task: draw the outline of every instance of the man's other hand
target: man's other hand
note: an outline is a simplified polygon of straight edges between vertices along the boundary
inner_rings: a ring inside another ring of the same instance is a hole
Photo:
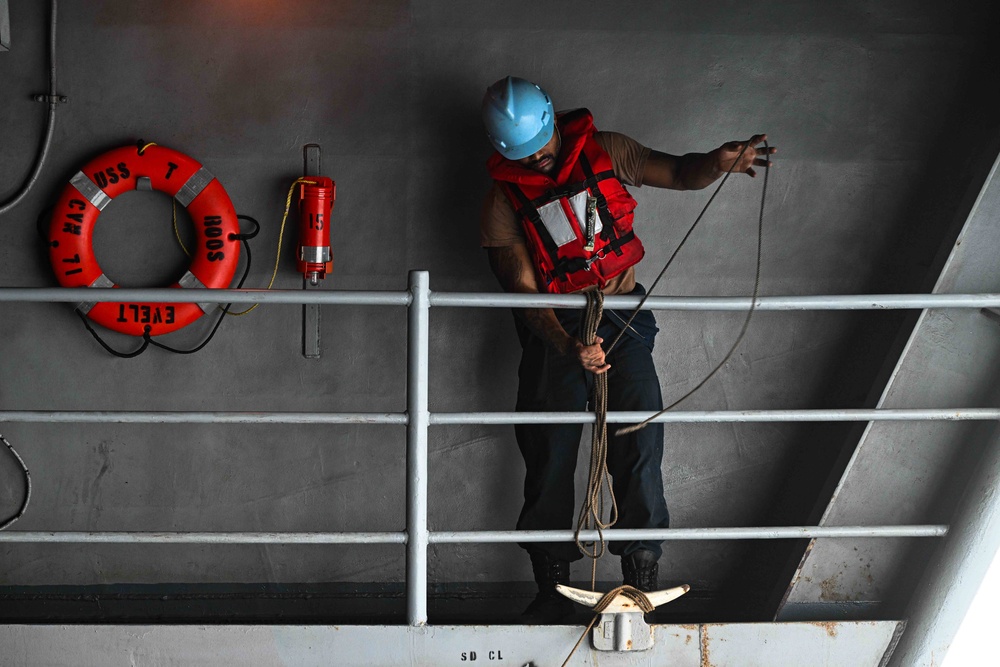
[[[605,354],[601,344],[604,340],[600,337],[596,337],[594,345],[586,345],[580,341],[574,339],[572,348],[569,353],[575,355],[584,369],[597,374],[603,373],[610,369],[610,365],[606,363]]]

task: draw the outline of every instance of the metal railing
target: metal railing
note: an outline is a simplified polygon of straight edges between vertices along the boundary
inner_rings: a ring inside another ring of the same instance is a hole
[[[424,625],[427,620],[427,552],[429,544],[573,541],[574,531],[429,531],[427,525],[428,489],[428,429],[432,425],[473,424],[594,423],[592,412],[488,412],[432,413],[428,410],[429,316],[431,307],[585,307],[586,299],[581,295],[431,293],[428,272],[412,271],[408,291],[393,292],[359,291],[237,290],[205,290],[196,297],[199,303],[260,303],[403,306],[408,309],[407,407],[405,412],[343,413],[266,412],[0,411],[0,422],[323,424],[395,424],[407,427],[407,526],[403,532],[307,533],[281,532],[82,532],[0,531],[0,542],[264,544],[405,544],[407,549],[407,618],[410,625]],[[942,537],[949,532],[946,525],[882,526],[796,526],[740,528],[612,529],[603,531],[604,539],[720,540],[765,539]],[[1000,420],[1000,409],[964,409],[675,411],[656,417],[656,422],[842,422],[952,420]],[[916,295],[778,296],[758,297],[754,306],[758,311],[819,310],[861,310],[1000,307],[1000,294]],[[190,302],[191,291],[168,288],[142,289],[104,289],[86,289],[86,302]],[[750,308],[750,297],[649,297],[644,307],[654,310],[691,310],[738,311]],[[0,302],[80,302],[82,291],[72,288],[0,288]],[[638,307],[640,296],[607,296],[605,307],[626,309]],[[610,412],[608,423],[635,423],[650,416],[645,412]],[[584,531],[581,539],[597,540],[597,531]]]

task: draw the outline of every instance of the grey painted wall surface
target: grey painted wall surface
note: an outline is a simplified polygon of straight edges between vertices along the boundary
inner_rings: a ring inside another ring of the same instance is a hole
[[[953,523],[951,535],[962,530],[963,520],[951,520],[962,491],[979,470],[990,470],[988,453],[995,449],[999,426],[994,422],[960,425],[944,423],[870,424],[822,520],[822,525],[850,525],[888,522],[910,524],[932,518]],[[999,398],[996,377],[1000,362],[1000,330],[996,321],[975,310],[938,309],[923,312],[879,402],[879,408],[961,405],[965,406],[996,405]],[[787,597],[790,604],[828,600],[882,600],[893,595],[893,589],[911,589],[919,584],[920,569],[906,566],[905,559],[912,548],[904,539],[891,546],[880,540],[859,540],[857,544],[821,541],[811,548]],[[1000,186],[995,165],[933,291],[937,293],[995,293],[1000,287],[996,269],[996,250],[1000,245]],[[947,589],[976,591],[980,581],[970,572],[948,572],[963,562],[990,561],[996,549],[983,544],[980,551],[964,550],[963,556],[944,564],[928,580],[948,581]],[[946,648],[955,631],[930,644]],[[967,603],[958,614],[947,615],[957,627]],[[996,494],[991,485],[979,483],[989,490],[980,493],[988,498]],[[964,517],[967,522],[983,512],[973,510]],[[933,601],[931,609],[943,608],[940,600]]]
[[[58,89],[72,100],[60,109],[52,157],[30,199],[0,220],[0,285],[54,285],[34,222],[80,166],[105,150],[143,138],[188,153],[218,175],[238,210],[262,221],[248,286],[264,287],[270,275],[286,190],[301,170],[303,143],[323,145],[324,171],[338,182],[334,235],[335,270],[325,289],[404,289],[408,268],[429,269],[432,290],[497,290],[477,240],[488,150],[477,116],[484,86],[511,72],[545,85],[560,108],[589,106],[600,128],[615,129],[666,152],[704,151],[763,130],[779,148],[766,217],[762,293],[779,294],[927,291],[925,276],[982,153],[996,142],[995,95],[979,83],[997,65],[984,40],[990,3],[780,2],[749,6],[740,3],[458,2],[143,3],[61,2]],[[396,427],[4,425],[2,432],[17,446],[34,474],[34,501],[17,530],[401,530],[405,519],[403,428]],[[226,322],[208,348],[187,358],[152,350],[134,360],[113,359],[95,344],[66,304],[3,304],[0,406],[4,409],[398,411],[404,408],[405,314],[397,309],[327,308],[323,314],[323,359],[302,359],[299,307],[268,307]],[[893,313],[761,313],[728,368],[684,405],[692,409],[837,407],[861,405],[902,318]],[[20,545],[0,548],[0,584],[309,581],[395,581],[403,578],[402,547],[192,547]],[[675,526],[765,525],[782,488],[810,462],[801,449],[837,435],[820,427],[760,424],[668,427],[664,479]],[[431,529],[506,529],[518,516],[522,467],[509,427],[434,427],[431,434]],[[432,313],[431,410],[507,410],[513,406],[518,349],[506,311],[439,310]],[[748,294],[752,286],[758,180],[739,178],[729,184],[671,269],[660,294]],[[44,6],[20,2],[11,8],[13,50],[0,56],[0,197],[12,192],[28,169],[42,128],[42,108],[28,97],[45,89]],[[126,287],[167,284],[187,265],[171,233],[169,199],[144,192],[118,198],[101,216],[95,245],[107,274]],[[656,360],[668,401],[696,384],[725,353],[739,328],[740,314],[662,313]],[[647,257],[637,275],[649,283],[710,194],[636,190]],[[527,561],[514,546],[433,546],[431,581],[504,581],[530,578]],[[685,543],[669,547],[660,568],[664,578],[720,587],[752,545]],[[0,506],[14,508],[22,492],[16,467],[0,457]],[[289,230],[275,287],[297,289]],[[184,347],[199,341],[210,323],[200,321],[167,340]],[[597,578],[615,579],[618,563],[606,559]],[[130,349],[134,341],[108,333],[111,344]]]

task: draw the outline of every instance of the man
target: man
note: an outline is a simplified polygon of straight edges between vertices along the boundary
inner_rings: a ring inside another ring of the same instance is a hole
[[[743,143],[732,141],[709,153],[677,156],[650,150],[622,134],[596,131],[587,109],[556,114],[549,96],[535,83],[508,76],[488,88],[481,108],[487,133],[496,151],[487,162],[494,184],[486,199],[481,220],[481,241],[493,271],[505,291],[525,293],[569,293],[599,288],[607,294],[645,294],[635,281],[634,266],[643,256],[642,245],[632,228],[635,201],[624,187],[645,185],[680,190],[705,188],[729,170],[755,176],[754,166],[770,167],[767,155],[776,149],[754,148],[766,138],[754,135],[742,155]],[[608,373],[608,410],[659,412],[663,403],[651,353],[657,328],[653,314],[644,310],[626,327],[629,312],[605,310],[594,345],[583,344],[579,310],[541,308],[516,310],[515,325],[522,347],[517,411],[585,411],[595,374]],[[582,425],[517,425],[514,432],[526,466],[523,508],[516,526],[520,530],[569,529],[575,524],[573,481]],[[617,437],[609,431],[608,464],[618,508],[617,528],[667,528],[670,522],[662,487],[663,426],[654,423],[635,433]],[[539,593],[524,614],[526,622],[555,622],[572,614],[572,604],[555,592],[555,584],[569,582],[569,563],[583,557],[574,543],[522,543],[528,551]],[[646,592],[656,589],[661,543],[653,541],[611,542],[609,550],[620,557],[624,582]],[[613,340],[624,327],[625,334],[608,357],[600,343]]]

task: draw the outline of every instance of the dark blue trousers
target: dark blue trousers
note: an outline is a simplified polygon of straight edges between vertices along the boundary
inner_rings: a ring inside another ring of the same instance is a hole
[[[575,529],[579,506],[574,497],[574,477],[583,424],[525,425],[515,426],[516,439],[526,466],[523,507],[517,523],[518,530]],[[651,424],[635,433],[618,437],[613,432],[618,425],[608,426],[608,466],[620,515],[614,528],[668,528],[669,518],[662,484],[663,424]],[[522,350],[516,411],[586,411],[593,392],[593,374],[584,370],[575,358],[561,355],[532,334],[515,314],[515,319]],[[608,411],[658,411],[663,408],[660,387],[651,353],[657,328],[653,314],[642,310],[608,358]],[[540,550],[559,560],[574,561],[583,557],[575,543],[521,543],[529,551]],[[630,313],[606,310],[597,332],[607,347],[616,336]],[[659,541],[609,542],[609,551],[622,556],[645,548],[660,556],[662,552]],[[582,310],[555,310],[569,334],[580,338],[579,326]],[[640,285],[633,294],[645,293]]]

